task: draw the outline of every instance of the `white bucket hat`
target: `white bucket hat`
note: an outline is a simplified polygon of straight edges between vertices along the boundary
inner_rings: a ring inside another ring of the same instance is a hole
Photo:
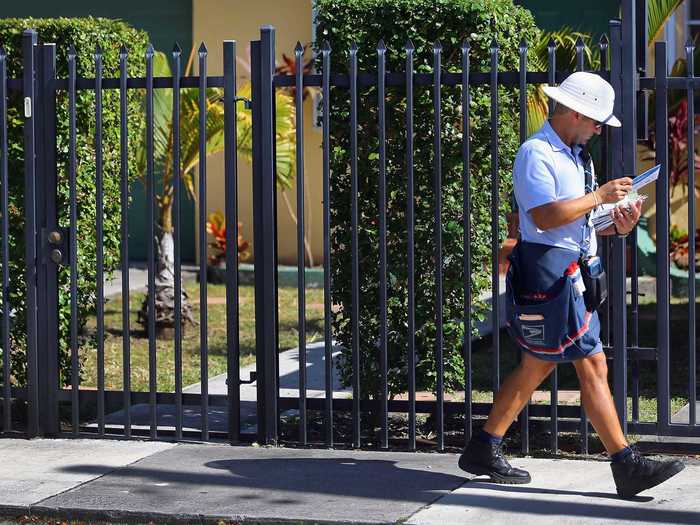
[[[615,127],[620,127],[621,123],[613,114],[615,94],[611,85],[597,74],[585,72],[574,72],[565,79],[558,87],[546,86],[542,89],[548,96],[561,104],[598,122]]]

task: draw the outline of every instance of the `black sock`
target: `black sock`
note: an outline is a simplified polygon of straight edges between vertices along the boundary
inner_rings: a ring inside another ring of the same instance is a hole
[[[613,463],[620,462],[622,461],[632,454],[633,454],[633,450],[628,446],[615,453],[610,455],[610,458]]]
[[[484,443],[494,445],[498,445],[502,442],[503,438],[502,436],[496,436],[489,433],[484,430],[482,430],[474,436],[476,439]]]

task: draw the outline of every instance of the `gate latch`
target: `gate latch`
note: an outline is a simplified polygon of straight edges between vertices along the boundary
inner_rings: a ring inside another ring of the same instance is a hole
[[[69,258],[69,228],[56,228],[48,229],[44,228],[42,231],[43,257],[43,262],[46,263],[50,262],[57,265],[67,265],[70,263]]]

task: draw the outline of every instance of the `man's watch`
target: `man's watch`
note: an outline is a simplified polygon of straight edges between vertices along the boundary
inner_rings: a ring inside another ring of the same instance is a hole
[[[626,234],[621,234],[617,228],[617,224],[613,223],[614,229],[617,237],[622,238],[624,238],[628,236],[630,232],[624,233]]]

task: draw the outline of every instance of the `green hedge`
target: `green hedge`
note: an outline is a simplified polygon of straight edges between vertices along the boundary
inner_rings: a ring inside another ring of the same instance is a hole
[[[387,47],[387,72],[405,71],[405,43],[410,39],[415,46],[415,72],[432,73],[433,42],[441,41],[443,71],[460,71],[461,44],[465,38],[471,41],[471,71],[490,71],[490,45],[495,36],[500,47],[499,71],[513,71],[519,68],[519,43],[522,37],[534,43],[539,33],[530,13],[509,0],[317,0],[317,49],[327,40],[332,48],[332,71],[338,73],[348,72],[348,49],[357,41],[359,71],[376,72],[378,41],[383,39]],[[362,395],[377,395],[380,387],[379,348],[379,279],[377,91],[375,87],[360,89],[358,148],[360,219],[360,334]],[[444,264],[444,351],[446,389],[463,389],[464,363],[461,354],[463,303],[463,230],[462,225],[461,88],[442,87],[443,244]],[[388,275],[389,390],[391,395],[407,391],[407,292],[405,87],[387,89],[387,114]],[[433,113],[432,87],[414,87],[416,230],[415,228],[417,389],[436,389],[434,279]],[[351,281],[349,104],[348,89],[334,88],[331,92],[330,108],[332,253],[333,301],[341,306],[334,319],[335,338],[344,349],[338,368],[346,385],[351,381]],[[473,322],[483,319],[489,310],[475,298],[490,287],[491,224],[490,213],[490,141],[491,131],[489,87],[485,86],[471,89],[471,213]],[[512,162],[519,143],[518,89],[500,87],[498,92],[500,115],[498,130],[500,189],[500,239],[506,236],[506,216],[510,203]]]
[[[29,19],[0,19],[0,40],[8,56],[8,77],[22,78],[22,32],[26,29],[36,29],[40,42],[56,43],[58,78],[68,78],[67,54],[71,43],[77,50],[77,77],[94,78],[94,47],[99,44],[103,51],[103,76],[107,78],[119,76],[119,50],[124,43],[128,46],[130,57],[128,72],[130,76],[145,76],[144,56],[148,40],[148,34],[121,21],[97,18],[75,18]],[[94,93],[88,90],[77,93],[77,182],[78,204],[78,323],[82,330],[90,313],[94,312],[96,304],[96,245],[95,144],[94,140],[95,124]],[[12,370],[16,385],[26,384],[26,321],[24,265],[24,196],[22,95],[14,91],[10,96],[8,121],[10,190],[10,249],[11,265],[10,308],[14,310],[11,332],[12,344]],[[104,90],[103,95],[104,228],[104,268],[108,274],[118,267],[120,259],[120,123],[118,90]],[[68,163],[69,159],[68,132],[68,98],[66,90],[56,94],[57,110],[57,143],[56,158],[59,181],[58,190],[59,222],[68,227],[69,211]],[[59,313],[59,366],[62,384],[70,383],[70,318],[69,269],[63,267],[60,272]],[[142,105],[143,94],[133,89],[128,96],[130,178],[137,178],[134,149],[140,144],[145,127]],[[82,346],[95,344],[87,338],[82,338]]]

